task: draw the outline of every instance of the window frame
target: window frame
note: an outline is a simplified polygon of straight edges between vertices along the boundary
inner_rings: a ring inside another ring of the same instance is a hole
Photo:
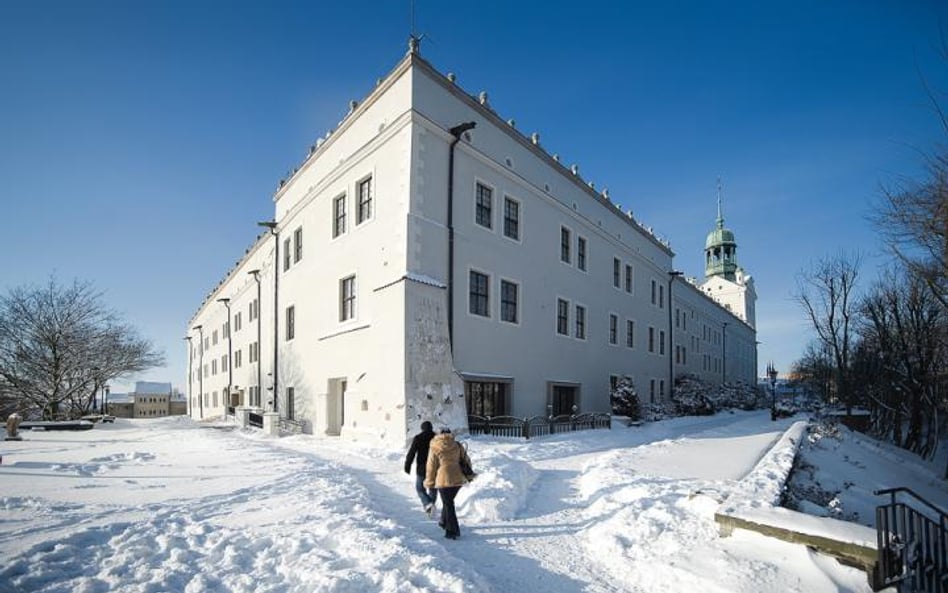
[[[303,227],[299,226],[294,230],[293,237],[294,244],[293,242],[294,263],[299,263],[303,257]]]
[[[588,332],[588,309],[584,304],[578,303],[574,303],[574,322],[573,320],[574,332],[573,337],[583,341],[587,340]]]
[[[619,342],[618,338],[619,330],[618,324],[619,318],[618,314],[610,311],[609,316],[609,322],[608,341],[611,346],[618,346]]]
[[[555,325],[554,326],[556,335],[565,337],[569,337],[569,330],[570,326],[569,319],[569,314],[571,301],[562,297],[556,297],[557,301],[555,321]],[[562,314],[565,310],[565,316]]]
[[[569,266],[572,266],[572,238],[573,234],[571,228],[564,225],[560,225],[559,258],[560,262]]]
[[[357,318],[357,274],[353,273],[344,277],[339,280],[339,310],[338,319],[340,323],[345,323],[353,321]],[[347,287],[351,289],[347,291]]]
[[[587,250],[587,241],[586,237],[577,234],[577,269],[587,273],[587,263],[588,259]]]
[[[491,307],[490,294],[491,278],[490,274],[479,269],[471,268],[468,271],[468,314],[480,318],[487,319],[491,319]],[[483,292],[479,291],[475,293],[475,284],[474,286],[475,275],[483,278],[485,282]],[[479,312],[482,309],[478,306],[476,311],[475,312],[475,298],[479,299],[476,302],[479,305],[483,298],[483,313]]]
[[[295,305],[290,305],[285,308],[285,341],[291,341],[295,339]]]
[[[369,174],[356,182],[355,190],[356,198],[356,220],[355,225],[358,226],[372,220],[374,216],[374,174]],[[366,198],[362,191],[367,187],[368,189],[368,197]]]
[[[513,325],[520,325],[520,303],[521,299],[520,290],[520,283],[510,279],[501,277],[499,284],[500,322],[507,323]],[[512,320],[505,318],[506,313],[509,309],[509,303],[505,298],[505,285],[513,286],[515,292],[514,296],[513,309],[514,319]]]
[[[505,238],[520,243],[522,234],[522,202],[504,193],[503,212],[503,225],[502,232]],[[512,221],[515,226],[515,237],[508,233],[508,229],[511,219],[508,215],[508,204],[513,204],[516,208],[516,219]]]
[[[347,230],[347,194],[344,192],[332,199],[332,238],[336,239],[346,234]]]
[[[475,181],[475,187],[473,204],[474,208],[474,224],[478,227],[494,232],[493,221],[493,196],[495,192],[495,188],[491,185],[479,179]],[[488,199],[488,203],[486,207],[482,205],[481,200],[485,192]],[[481,220],[483,211],[486,211],[487,219],[487,224],[483,224]]]

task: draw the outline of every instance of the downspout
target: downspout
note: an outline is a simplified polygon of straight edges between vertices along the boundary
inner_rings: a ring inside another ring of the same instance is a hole
[[[447,205],[448,249],[448,286],[447,305],[449,344],[450,350],[453,356],[454,314],[454,239],[453,208],[455,147],[460,140],[462,134],[476,127],[476,122],[471,121],[454,126],[449,130],[452,136],[449,148],[449,161]]]

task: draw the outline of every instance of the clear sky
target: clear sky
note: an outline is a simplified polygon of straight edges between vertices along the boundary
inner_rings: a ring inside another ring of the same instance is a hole
[[[811,335],[793,295],[797,274],[822,257],[846,250],[868,254],[863,278],[867,285],[887,262],[867,217],[883,185],[921,172],[922,154],[945,140],[922,83],[948,94],[948,59],[939,55],[941,28],[948,30],[948,2],[915,0],[666,2],[443,2],[415,0],[415,30],[424,36],[422,55],[472,94],[487,90],[493,107],[526,133],[540,131],[544,148],[581,167],[581,173],[668,241],[676,253],[676,269],[702,276],[704,238],[715,222],[717,177],[722,178],[725,222],[737,235],[739,263],[756,279],[760,368],[771,359],[782,373],[798,358]],[[260,230],[254,222],[272,218],[275,185],[347,111],[349,99],[362,99],[404,54],[411,25],[410,0],[373,2],[174,0],[1,0],[0,5],[0,238],[0,291],[50,278],[90,280],[105,293],[105,300],[167,353],[169,366],[135,378],[186,384],[186,327],[201,300],[243,253]]]

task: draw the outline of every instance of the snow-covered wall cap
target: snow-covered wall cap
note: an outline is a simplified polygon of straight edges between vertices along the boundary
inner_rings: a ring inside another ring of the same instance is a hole
[[[777,442],[761,459],[757,464],[738,484],[722,506],[721,511],[731,514],[746,508],[770,508],[779,505],[783,490],[791,472],[796,455],[807,428],[807,423],[803,421],[794,423],[780,438]]]

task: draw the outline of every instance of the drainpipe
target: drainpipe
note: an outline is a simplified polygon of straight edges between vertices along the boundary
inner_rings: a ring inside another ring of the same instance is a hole
[[[471,121],[454,126],[449,130],[452,136],[449,148],[449,163],[447,205],[448,249],[448,302],[447,306],[449,341],[449,347],[453,355],[454,295],[454,241],[453,208],[455,148],[463,133],[475,128],[476,122]]]

